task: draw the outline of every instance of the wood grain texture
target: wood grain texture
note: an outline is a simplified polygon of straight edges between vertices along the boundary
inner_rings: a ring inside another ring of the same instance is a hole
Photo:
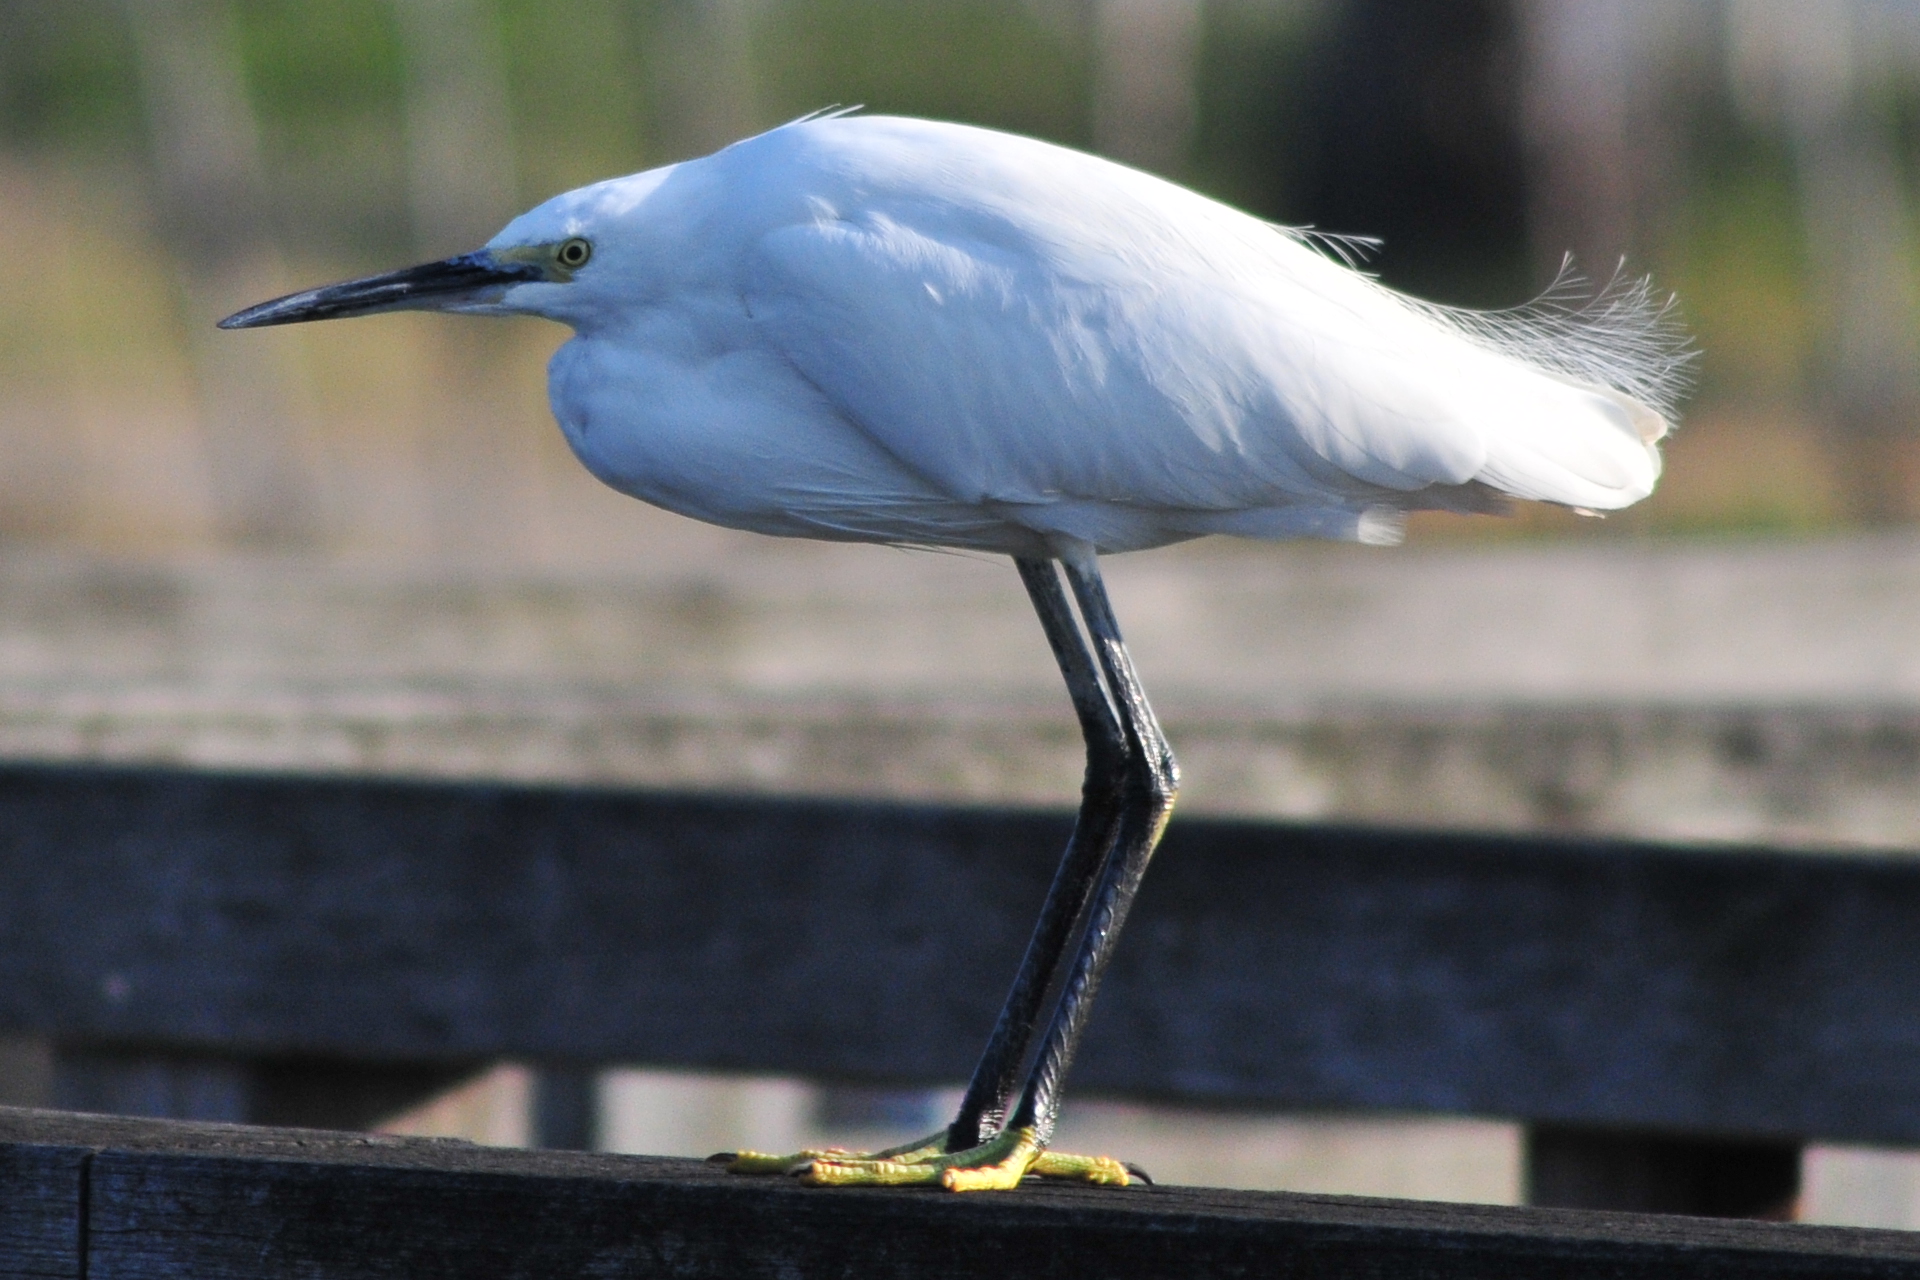
[[[1582,1277],[1920,1277],[1920,1237],[1907,1233],[1664,1217],[1174,1188],[1111,1190],[1033,1185],[1012,1193],[961,1197],[933,1191],[818,1191],[780,1180],[736,1179],[700,1162],[477,1148],[460,1143],[0,1110],[0,1159],[23,1143],[89,1155],[89,1277],[218,1280],[403,1278],[710,1277],[1087,1277],[1525,1277],[1530,1280]],[[0,1180],[0,1199],[15,1200],[18,1187]]]
[[[963,1080],[993,1020],[1069,825],[1056,813],[457,784],[12,766],[0,772],[0,1024],[74,1041],[198,1050],[258,1059],[457,1064],[507,1055],[556,1062],[656,1064],[924,1083]],[[1076,1090],[1282,1107],[1421,1110],[1684,1132],[1903,1143],[1920,1135],[1920,859],[1174,819],[1107,980],[1073,1081]]]
[[[0,1131],[8,1134],[7,1144],[0,1147],[0,1280],[78,1280],[82,1275],[81,1244],[82,1190],[88,1153],[68,1145],[38,1145],[0,1120]]]

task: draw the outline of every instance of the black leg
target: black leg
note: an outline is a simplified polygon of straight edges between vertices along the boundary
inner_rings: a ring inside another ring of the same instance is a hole
[[[1080,719],[1088,753],[1080,815],[1016,979],[956,1119],[939,1140],[868,1154],[808,1151],[786,1156],[743,1151],[711,1157],[737,1173],[787,1173],[816,1185],[941,1185],[953,1190],[1006,1189],[1030,1172],[1104,1185],[1127,1185],[1131,1171],[1108,1157],[1073,1156],[1044,1150],[1056,1123],[1059,1094],[1100,979],[1175,799],[1178,768],[1141,689],[1111,611],[1092,552],[1061,556],[1085,629],[1084,638],[1051,560],[1016,559]]]
[[[1087,908],[1073,961],[1011,1125],[1032,1128],[1042,1144],[1050,1140],[1057,1117],[1061,1089],[1104,970],[1111,957],[1132,902],[1177,796],[1179,768],[1143,692],[1122,639],[1093,556],[1089,555],[1062,559],[1125,736],[1127,755],[1117,826],[1111,847]]]
[[[1064,679],[1081,725],[1087,756],[1080,813],[1017,976],[948,1135],[947,1146],[952,1152],[975,1147],[1001,1130],[1013,1106],[1044,1005],[1113,845],[1127,774],[1127,740],[1099,678],[1093,655],[1080,633],[1051,560],[1015,559]]]

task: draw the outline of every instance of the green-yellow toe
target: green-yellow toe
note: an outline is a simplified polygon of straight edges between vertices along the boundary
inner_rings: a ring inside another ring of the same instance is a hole
[[[891,1186],[936,1185],[952,1191],[1002,1190],[1016,1187],[1028,1175],[1125,1188],[1133,1181],[1126,1166],[1111,1157],[1077,1155],[1046,1150],[1031,1127],[1005,1130],[977,1147],[957,1152],[946,1152],[944,1135],[878,1153],[853,1153],[838,1149],[807,1151],[781,1157],[753,1152],[734,1152],[727,1166],[731,1172],[754,1174],[789,1173],[814,1186]]]

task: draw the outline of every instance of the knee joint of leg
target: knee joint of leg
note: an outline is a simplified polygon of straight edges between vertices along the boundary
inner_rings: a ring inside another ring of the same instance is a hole
[[[1160,753],[1149,753],[1145,759],[1129,760],[1133,782],[1145,796],[1160,807],[1171,807],[1178,794],[1180,782],[1180,769],[1171,752],[1163,749]]]
[[[1125,756],[1116,755],[1089,759],[1082,791],[1088,795],[1116,799],[1125,788],[1131,776],[1130,762]]]

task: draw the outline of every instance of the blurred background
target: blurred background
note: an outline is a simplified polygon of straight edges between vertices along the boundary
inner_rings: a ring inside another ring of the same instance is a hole
[[[535,322],[453,327],[427,319],[216,338],[209,319],[276,291],[472,247],[524,206],[592,179],[674,161],[834,102],[980,123],[1103,151],[1279,221],[1382,237],[1378,273],[1422,295],[1484,307],[1521,303],[1547,284],[1569,250],[1590,276],[1648,272],[1675,293],[1704,353],[1687,429],[1671,445],[1671,480],[1649,504],[1584,535],[1825,530],[1906,521],[1920,502],[1913,268],[1920,8],[1897,0],[932,0],[347,0],[321,5],[265,0],[83,0],[54,7],[15,0],[0,8],[0,219],[15,253],[0,285],[0,538],[141,551],[265,544],[351,554],[555,565],[624,560],[645,542],[616,500],[593,489],[545,424],[539,365],[560,335]],[[1561,524],[1544,515],[1510,525],[1433,518],[1451,536],[1511,536]]]
[[[539,0],[0,0],[0,750],[17,757],[147,760],[1065,804],[1078,782],[1072,726],[1012,573],[980,560],[774,543],[687,524],[600,489],[572,460],[546,412],[543,363],[563,333],[542,323],[410,317],[225,335],[212,321],[270,294],[475,247],[522,207],[585,181],[678,160],[833,103],[972,122],[1102,151],[1278,221],[1382,238],[1370,268],[1421,296],[1481,307],[1521,304],[1551,283],[1569,252],[1589,277],[1652,273],[1698,341],[1697,386],[1655,497],[1601,523],[1539,509],[1506,521],[1423,514],[1403,551],[1196,544],[1116,564],[1116,596],[1203,810],[1867,846],[1920,841],[1920,540],[1920,318],[1914,285],[1920,191],[1920,5],[1907,0]],[[1499,1200],[1518,1194],[1514,1129],[1489,1121],[1202,1116],[1088,1099],[1067,1124],[1174,1179]],[[604,1075],[595,1095],[603,1144],[670,1153],[931,1127],[944,1099],[885,1088],[701,1079],[638,1070]],[[1893,1153],[1814,1152],[1806,1212],[1836,1220],[1920,1224],[1920,1177]],[[525,1142],[535,1076],[506,1067],[396,1125]],[[35,1046],[13,1047],[15,1097],[32,1088]]]

